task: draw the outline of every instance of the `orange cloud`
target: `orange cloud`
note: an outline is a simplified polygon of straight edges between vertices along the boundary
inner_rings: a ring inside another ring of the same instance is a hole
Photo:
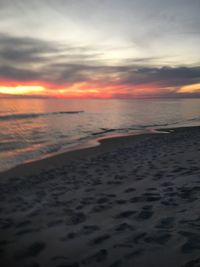
[[[36,94],[40,94],[45,92],[45,88],[41,86],[33,86],[20,85],[16,86],[0,86],[0,93],[5,94],[14,94],[19,95]]]
[[[102,81],[89,81],[70,83],[61,85],[57,85],[53,83],[49,83],[42,81],[28,81],[23,82],[13,81],[6,81],[0,80],[0,95],[10,95],[41,96],[47,97],[66,98],[132,98],[143,97],[164,96],[168,94],[173,94],[174,92],[181,93],[192,93],[200,91],[200,83],[197,84],[182,86],[178,91],[171,87],[164,88],[158,84],[153,83],[136,85],[125,83],[118,83]]]
[[[196,84],[187,85],[183,86],[179,89],[178,93],[196,93],[200,92],[200,83],[196,83]]]
[[[0,94],[25,95],[41,95],[50,97],[63,98],[110,98],[133,97],[145,95],[150,95],[159,93],[159,88],[154,85],[142,85],[136,86],[124,84],[110,84],[94,82],[82,82],[70,84],[63,86],[48,84],[38,82],[32,83],[19,83],[8,82],[5,84],[0,83]]]

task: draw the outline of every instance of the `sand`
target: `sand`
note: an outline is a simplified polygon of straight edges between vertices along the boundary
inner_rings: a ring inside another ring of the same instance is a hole
[[[200,166],[200,128],[196,127],[175,129],[167,134],[152,134],[133,137],[113,138],[102,142],[100,146],[73,152],[17,167],[9,171],[0,174],[0,267],[19,267],[78,267],[82,266],[137,267],[195,267],[200,266]]]

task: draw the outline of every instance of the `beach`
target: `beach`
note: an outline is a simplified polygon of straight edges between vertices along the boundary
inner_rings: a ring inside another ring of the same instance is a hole
[[[166,133],[156,133],[133,136],[119,137],[102,140],[99,146],[78,150],[22,165],[0,174],[0,267],[80,267],[84,266],[127,267],[196,267],[200,266],[200,216],[199,212],[200,202],[200,127],[186,127],[184,128],[171,129]]]

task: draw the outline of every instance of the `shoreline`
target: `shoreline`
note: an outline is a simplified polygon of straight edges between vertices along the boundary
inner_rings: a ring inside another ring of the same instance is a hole
[[[140,133],[132,133],[111,135],[97,138],[88,142],[84,144],[78,145],[70,149],[63,152],[53,154],[49,156],[29,161],[13,167],[7,170],[0,172],[0,184],[2,178],[7,178],[12,177],[18,175],[28,175],[29,173],[28,167],[32,168],[31,174],[37,174],[38,172],[48,170],[54,168],[59,167],[63,164],[62,160],[72,160],[81,159],[81,157],[95,155],[99,153],[107,152],[111,151],[114,146],[121,146],[121,142],[126,143],[126,139],[129,142],[135,142],[141,138],[145,138],[149,136],[155,136],[163,134],[172,134],[177,131],[179,131],[190,128],[200,128],[200,126],[183,126],[185,127],[168,128],[148,129],[144,131],[137,131]],[[48,164],[53,165],[50,167],[48,167]]]
[[[103,267],[161,267],[174,266],[178,267],[199,266],[200,260],[199,254],[200,246],[200,217],[199,213],[200,197],[200,127],[189,127],[174,129],[170,134],[149,134],[134,136],[114,138],[103,140],[100,146],[63,154],[55,157],[17,167],[3,175],[0,184],[0,265],[6,267]]]
[[[122,145],[122,143],[126,144],[126,141],[131,142],[136,142],[137,140],[156,135],[166,134],[169,132],[162,132],[162,130],[166,131],[167,129],[157,129],[153,131],[151,130],[142,131],[138,130],[138,133],[116,134],[106,136],[97,138],[90,141],[84,144],[74,146],[72,149],[67,150],[63,152],[59,152],[54,154],[37,159],[22,163],[11,168],[0,172],[0,184],[3,177],[10,177],[14,176],[19,175],[28,175],[28,167],[32,168],[31,174],[37,174],[38,172],[47,170],[58,167],[61,167],[63,160],[76,160],[80,159],[85,156],[91,156],[106,152],[110,152],[115,145],[117,147]],[[49,163],[52,167],[47,167]],[[35,172],[34,169],[38,169]],[[13,174],[14,171],[14,175]]]

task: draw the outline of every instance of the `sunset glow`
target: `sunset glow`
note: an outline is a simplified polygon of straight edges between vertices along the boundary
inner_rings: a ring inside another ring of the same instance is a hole
[[[199,45],[200,38],[199,31],[200,18],[199,13],[199,1],[190,2],[185,0],[176,0],[171,3],[159,0],[147,1],[125,0],[123,5],[118,1],[113,0],[100,2],[96,0],[74,1],[33,1],[27,0],[13,3],[4,0],[0,10],[1,21],[0,28],[0,91],[1,97],[12,95],[34,97],[79,98],[100,98],[175,97],[200,97],[199,82],[200,84]],[[21,16],[21,8],[26,16]]]
[[[88,82],[83,82],[79,83],[69,84],[61,86],[53,84],[52,85],[48,84],[46,86],[40,85],[20,85],[4,86],[0,85],[0,95],[12,95],[37,96],[63,98],[129,98],[148,97],[158,95],[163,96],[163,89],[158,86],[160,85],[152,84],[147,84],[134,86],[129,84],[111,84]],[[192,93],[196,93],[200,92],[200,84],[185,85],[181,87],[177,90],[177,94]],[[173,93],[173,88],[168,88],[167,91]]]
[[[21,85],[15,85],[9,86],[11,85],[4,86],[0,85],[0,94],[13,95],[20,95],[29,96],[33,95],[61,98],[126,98],[133,97],[131,98],[146,96],[150,96],[158,93],[162,93],[158,86],[153,84],[145,85],[139,85],[135,86],[128,84],[123,84],[107,83],[109,84],[98,82],[81,82],[79,83],[69,84],[60,86],[60,85],[51,84],[41,85],[42,86],[36,85],[25,85],[27,84]]]
[[[45,88],[41,86],[27,86],[20,85],[16,86],[12,86],[14,87],[8,86],[0,86],[0,93],[5,94],[22,95],[38,94],[43,93],[45,92]]]
[[[0,0],[0,180],[0,212],[0,267],[155,267],[200,267],[200,218],[199,214],[200,200],[200,71],[200,0],[13,0]]]
[[[180,88],[181,89],[177,92],[182,93],[193,93],[200,92],[200,83],[196,83],[198,84],[186,85]]]

